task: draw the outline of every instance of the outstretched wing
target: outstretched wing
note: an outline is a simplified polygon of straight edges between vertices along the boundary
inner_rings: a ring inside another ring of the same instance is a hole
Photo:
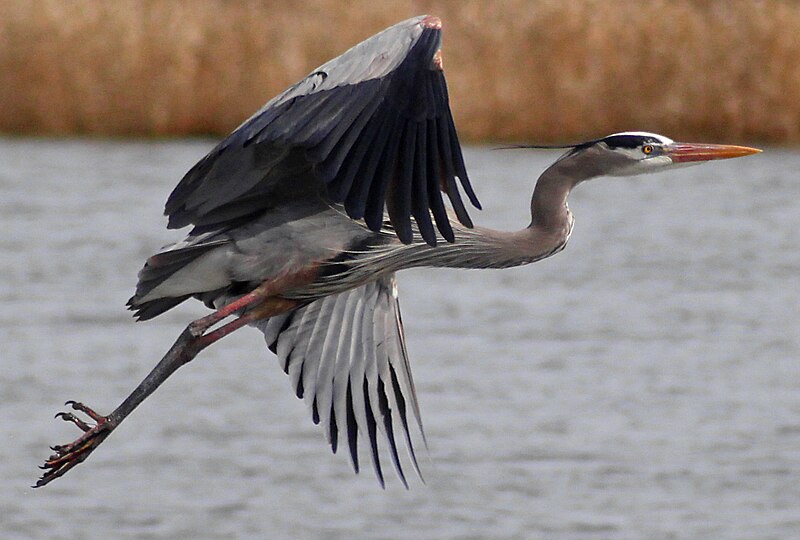
[[[343,203],[350,218],[364,219],[372,231],[380,230],[385,207],[398,237],[407,244],[412,238],[411,219],[413,215],[423,238],[433,246],[436,240],[431,214],[444,239],[454,241],[441,193],[446,192],[458,219],[466,226],[472,226],[456,185],[457,178],[474,206],[481,207],[469,183],[448,100],[447,89],[438,54],[441,40],[441,23],[436,17],[422,16],[399,23],[361,43],[322,66],[272,100],[225,139],[187,173],[169,197],[165,209],[171,229],[192,224],[199,228],[217,227],[280,204],[296,196],[314,196],[322,183],[332,202]]]
[[[326,438],[335,454],[340,440],[346,441],[354,470],[359,472],[358,435],[368,440],[372,464],[382,486],[384,481],[379,455],[379,439],[384,440],[398,476],[407,485],[398,450],[398,439],[403,438],[412,465],[421,478],[411,435],[410,416],[424,441],[420,414],[405,345],[394,276],[392,275],[348,291],[317,300],[300,309],[255,323],[263,331],[270,349],[277,354],[282,367],[289,376],[296,395],[309,405],[314,423],[323,424]]]

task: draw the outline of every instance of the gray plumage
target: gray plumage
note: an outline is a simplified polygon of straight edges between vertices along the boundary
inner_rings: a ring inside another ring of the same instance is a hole
[[[383,483],[383,474],[377,447],[379,432],[387,443],[393,465],[402,482],[407,485],[398,450],[399,438],[404,441],[413,469],[420,474],[410,428],[417,428],[424,442],[421,417],[405,345],[394,276],[387,275],[359,287],[317,300],[301,308],[254,324],[264,332],[269,348],[277,354],[281,367],[289,376],[297,396],[305,400],[315,421],[324,427],[327,441],[336,453],[340,435],[346,443],[354,470],[359,471],[357,440],[359,433],[369,441],[370,457],[377,477]]]
[[[98,422],[93,428],[70,413],[61,414],[86,432],[72,444],[56,446],[38,486],[57,478],[85,459],[125,417],[170,375],[206,347],[245,324],[259,327],[291,381],[294,392],[308,404],[313,420],[321,425],[334,452],[345,443],[354,469],[359,470],[358,438],[365,440],[376,476],[384,483],[379,447],[384,445],[400,479],[407,484],[400,448],[405,445],[411,467],[421,476],[415,446],[426,440],[405,344],[394,273],[410,267],[503,268],[531,263],[563,250],[575,223],[566,201],[572,189],[583,181],[605,175],[628,176],[707,160],[743,156],[758,150],[735,146],[677,143],[660,135],[641,132],[620,133],[574,145],[539,177],[531,198],[531,224],[516,233],[474,227],[460,197],[458,184],[475,206],[479,205],[470,185],[449,106],[439,53],[441,22],[427,15],[399,23],[332,60],[268,103],[217,146],[186,174],[165,203],[170,227],[193,226],[186,239],[151,256],[140,273],[136,291],[128,304],[140,320],[150,319],[194,296],[218,311],[191,323],[153,371],[113,413],[105,418],[78,402],[72,405]],[[449,197],[452,215],[445,208],[441,192]],[[233,314],[239,317],[215,329],[216,325]]]

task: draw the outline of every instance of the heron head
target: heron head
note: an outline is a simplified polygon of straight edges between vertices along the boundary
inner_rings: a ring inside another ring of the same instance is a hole
[[[680,143],[661,135],[644,132],[626,132],[615,134],[577,146],[573,149],[572,154],[585,153],[587,157],[591,156],[593,176],[630,176],[714,160],[738,157],[760,152],[758,149],[740,146],[699,143]]]

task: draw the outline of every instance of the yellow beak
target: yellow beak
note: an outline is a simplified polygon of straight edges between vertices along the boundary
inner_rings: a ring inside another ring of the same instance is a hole
[[[697,162],[718,159],[724,159],[740,157],[761,152],[761,150],[753,148],[741,146],[698,143],[685,143],[675,142],[664,147],[664,153],[671,158],[673,162],[679,163],[686,162]]]

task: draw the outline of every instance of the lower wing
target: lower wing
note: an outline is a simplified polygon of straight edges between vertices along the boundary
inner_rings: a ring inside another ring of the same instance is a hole
[[[384,483],[377,441],[384,440],[396,471],[404,485],[408,487],[398,451],[398,437],[404,440],[412,466],[422,480],[411,435],[409,415],[425,444],[425,439],[415,390],[405,344],[394,275],[389,275],[354,289],[316,300],[295,311],[270,318],[255,324],[262,331],[271,350],[277,354],[282,368],[290,377],[296,395],[309,405],[314,422],[323,424],[327,440],[335,453],[341,436],[347,443],[354,471],[359,472],[358,436],[365,437],[369,445],[369,454],[377,477],[383,487]]]

